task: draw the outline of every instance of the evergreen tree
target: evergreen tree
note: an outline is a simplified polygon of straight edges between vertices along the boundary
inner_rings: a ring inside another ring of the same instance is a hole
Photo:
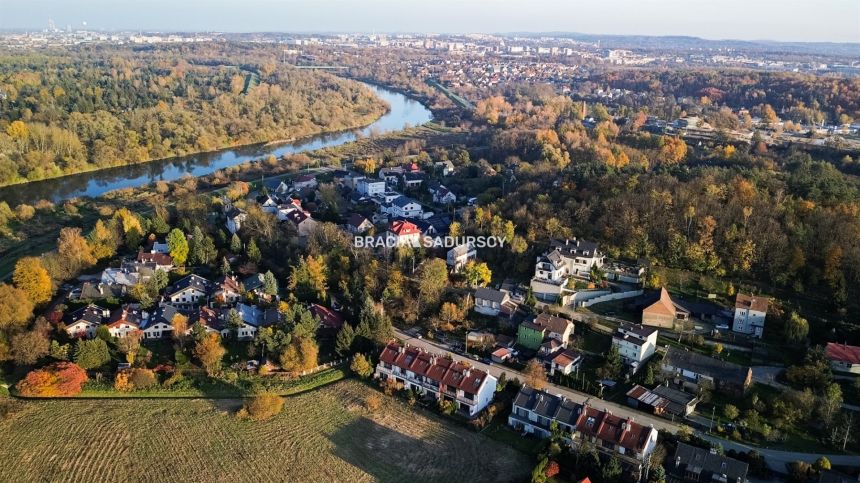
[[[255,263],[259,263],[261,259],[261,253],[257,245],[255,239],[251,239],[247,247],[246,254],[249,260]]]
[[[355,331],[349,323],[345,323],[337,335],[336,340],[335,351],[341,356],[345,356],[351,353],[351,349],[356,335]]]
[[[278,284],[276,279],[274,275],[271,271],[267,271],[264,275],[264,279],[263,288],[264,292],[268,295],[273,296],[278,294]]]
[[[242,247],[242,242],[238,235],[234,233],[231,238],[230,243],[230,250],[232,253],[237,255],[241,253]]]

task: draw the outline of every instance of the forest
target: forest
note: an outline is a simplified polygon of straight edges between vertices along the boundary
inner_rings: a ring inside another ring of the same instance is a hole
[[[82,48],[70,51],[0,54],[0,186],[244,144],[299,138],[325,131],[336,131],[368,124],[388,108],[361,84],[323,73],[296,70],[277,65],[268,52],[250,52],[219,56],[219,46],[174,48]]]
[[[783,118],[794,122],[843,124],[860,118],[860,78],[825,77],[793,73],[763,72],[740,70],[638,70],[628,69],[602,72],[593,76],[590,80],[598,85],[647,93],[652,99],[690,97],[708,104],[720,104],[735,108],[758,106],[764,104],[771,105]]]

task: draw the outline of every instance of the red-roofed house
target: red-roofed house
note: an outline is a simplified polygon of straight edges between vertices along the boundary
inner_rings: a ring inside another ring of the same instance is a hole
[[[419,246],[421,237],[421,230],[414,224],[404,220],[396,220],[391,223],[384,235],[386,241],[385,245],[388,247],[397,246]]]
[[[401,345],[392,341],[383,349],[374,377],[384,381],[393,380],[407,388],[437,400],[446,400],[454,402],[462,414],[468,417],[474,417],[492,401],[497,381],[495,377],[481,370],[476,369],[462,362],[456,362],[449,358],[427,352],[419,348]]]
[[[825,350],[825,354],[830,363],[832,368],[837,371],[860,374],[860,347],[843,344],[833,343],[827,343]]]
[[[337,332],[343,325],[345,321],[342,315],[331,309],[318,304],[311,304],[309,309],[310,313],[320,319],[322,329],[329,329]]]

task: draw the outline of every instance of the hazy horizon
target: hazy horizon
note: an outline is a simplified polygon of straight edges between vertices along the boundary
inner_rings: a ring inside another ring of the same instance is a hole
[[[860,43],[860,0],[825,0],[814,6],[798,0],[721,1],[695,0],[613,0],[599,4],[557,0],[533,0],[529,2],[506,0],[439,0],[431,4],[414,0],[246,0],[242,2],[223,0],[151,0],[144,2],[97,0],[35,0],[25,3],[17,2],[6,6],[0,21],[1,29],[42,30],[51,18],[59,29],[69,25],[76,29],[84,27],[96,30],[113,30],[255,32],[308,32],[447,33],[538,33],[557,32],[603,35],[686,36],[714,40]],[[810,13],[816,21],[809,23]]]

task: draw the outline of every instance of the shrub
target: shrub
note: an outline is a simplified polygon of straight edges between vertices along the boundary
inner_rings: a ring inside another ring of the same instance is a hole
[[[238,412],[237,416],[243,419],[249,419],[255,421],[260,421],[272,418],[282,411],[284,404],[284,399],[278,395],[273,393],[261,393],[246,402],[242,409]]]
[[[153,386],[157,384],[157,379],[154,372],[150,369],[138,368],[124,370],[117,373],[115,378],[114,387],[116,390],[126,392],[134,390],[145,389]]]
[[[353,358],[353,360],[350,366],[350,369],[361,378],[365,379],[369,377],[373,374],[373,367],[367,359],[363,354],[356,354]]]
[[[88,379],[85,371],[77,364],[66,362],[59,362],[31,372],[22,380],[16,386],[21,395],[33,397],[47,397],[70,396],[80,393],[83,385]]]
[[[369,411],[374,412],[378,410],[382,406],[382,401],[381,397],[377,394],[373,394],[368,396],[365,400],[365,406]]]

